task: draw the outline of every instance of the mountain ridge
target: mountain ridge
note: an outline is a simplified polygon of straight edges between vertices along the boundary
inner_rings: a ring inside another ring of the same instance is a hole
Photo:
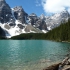
[[[22,7],[23,6],[17,6],[13,8],[12,8],[7,4],[5,0],[0,0],[0,27],[4,30],[5,34],[6,37],[10,37],[22,34],[23,33],[46,33],[50,30],[54,29],[54,28],[59,26],[60,25],[62,24],[60,23],[67,22],[70,17],[70,13],[69,15],[68,11],[64,10],[63,12],[52,15],[54,16],[51,16],[47,17],[49,16],[44,16],[42,13],[42,15],[38,17],[35,13],[33,13],[29,15],[26,13]]]

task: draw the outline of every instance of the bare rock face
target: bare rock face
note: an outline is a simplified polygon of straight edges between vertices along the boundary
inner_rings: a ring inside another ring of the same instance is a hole
[[[35,13],[33,13],[29,15],[30,20],[29,23],[31,23],[32,27],[34,24],[35,27],[40,29],[41,30],[47,30],[47,26],[44,20],[45,19],[42,19],[38,17],[37,16]]]
[[[28,18],[30,19],[29,22],[30,23],[32,24],[30,25],[34,25],[38,19],[37,15],[35,13],[31,13],[33,14],[30,14]]]
[[[13,12],[12,10],[8,4],[7,4],[5,0],[0,0],[0,22],[3,23],[9,23],[10,26],[15,26],[15,19],[20,21],[22,23],[26,23],[26,19],[28,15],[26,12],[25,14],[25,12],[21,6],[16,6],[18,7],[13,8]],[[13,13],[14,11],[14,15]]]
[[[12,15],[10,6],[4,1],[6,0],[0,0],[0,22],[2,23],[6,23],[10,20]]]
[[[26,28],[21,24],[16,25],[21,29]]]
[[[5,36],[5,32],[0,26],[0,36]]]
[[[39,29],[34,28],[32,25],[27,25],[25,29],[26,32],[30,32],[31,31],[37,33],[44,33]]]
[[[70,17],[70,15],[68,11],[64,10],[62,12],[54,14],[55,15],[50,16],[46,16],[46,20],[45,20],[48,28],[50,28],[51,31],[52,29],[57,27],[61,25],[63,23],[67,22]],[[48,30],[49,30],[50,29],[48,29]]]
[[[17,6],[13,8],[15,18],[21,22],[22,23],[26,23],[26,19],[28,15],[26,12],[25,14],[25,12],[21,6]]]
[[[35,25],[37,25],[35,26],[41,30],[47,30],[47,26],[44,20],[40,19],[38,19],[38,20]]]

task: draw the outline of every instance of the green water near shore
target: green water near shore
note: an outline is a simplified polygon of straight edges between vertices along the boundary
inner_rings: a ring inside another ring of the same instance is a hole
[[[70,43],[55,42],[44,40],[0,40],[0,70],[44,70],[42,69],[54,63],[60,62],[60,61],[64,59],[69,52],[70,50]]]

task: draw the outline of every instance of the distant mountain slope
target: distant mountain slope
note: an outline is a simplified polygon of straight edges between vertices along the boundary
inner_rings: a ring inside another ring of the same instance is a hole
[[[25,32],[34,33],[44,33],[39,29],[34,28],[32,25],[31,25],[27,25],[25,29]]]
[[[58,13],[55,14],[49,17],[46,17],[46,21],[45,19],[47,26],[48,30],[52,30],[54,28],[59,27],[57,26],[61,25],[61,23],[67,22],[70,17],[70,15],[68,11],[64,10],[62,12]]]
[[[46,34],[46,39],[59,41],[70,41],[70,20],[67,20],[69,21],[65,23],[60,25],[60,26],[53,29]]]
[[[69,41],[70,43],[70,20],[67,21],[69,22],[63,23],[59,26],[51,30],[47,33],[46,34],[42,33],[35,33],[23,34],[16,36],[15,36],[10,39],[41,39],[48,40],[61,41]]]
[[[46,34],[42,33],[32,33],[24,34],[24,33],[16,36],[14,36],[9,39],[18,40],[33,40],[31,39],[38,40],[45,40],[46,38],[45,39]]]

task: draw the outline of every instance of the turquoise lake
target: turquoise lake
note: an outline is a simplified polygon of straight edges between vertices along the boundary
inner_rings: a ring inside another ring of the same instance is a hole
[[[65,58],[68,53],[70,53],[69,50],[70,52],[70,43],[55,42],[51,41],[43,40],[0,40],[0,70],[44,70],[42,69],[52,64],[59,62]]]

